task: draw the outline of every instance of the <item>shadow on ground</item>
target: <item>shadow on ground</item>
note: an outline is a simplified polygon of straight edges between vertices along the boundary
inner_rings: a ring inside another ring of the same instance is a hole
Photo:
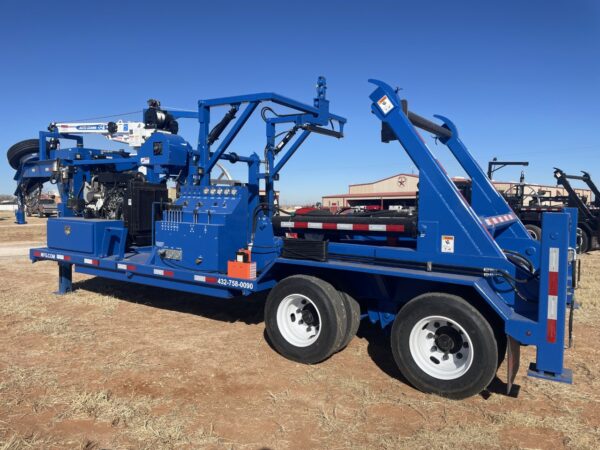
[[[166,310],[202,316],[211,319],[230,323],[241,322],[248,324],[259,324],[263,322],[264,302],[266,298],[265,292],[247,297],[236,297],[229,299],[222,299],[160,288],[103,279],[97,277],[74,283],[73,290],[82,290],[110,296],[126,302],[142,304],[152,307]],[[409,386],[410,384],[400,371],[393,358],[389,342],[389,333],[372,324],[367,320],[363,320],[356,336],[367,341],[367,352],[377,367],[389,376]],[[482,398],[489,399],[493,394],[506,396],[506,384],[496,376],[488,388],[480,394]],[[520,386],[514,385],[509,396],[517,398]],[[264,337],[271,348],[275,351],[265,331]]]
[[[235,297],[231,299],[222,299],[166,289],[103,279],[99,277],[73,283],[73,290],[82,290],[110,296],[128,302],[142,304],[156,308],[201,316],[220,321],[233,323],[241,321],[247,324],[260,324],[263,320],[265,294],[257,294],[247,297]]]
[[[380,330],[378,325],[372,325],[366,320],[362,322],[358,332],[358,336],[368,341],[368,353],[378,368],[389,376],[394,378],[411,387],[411,385],[402,373],[394,361],[390,345],[390,336],[387,330]],[[513,385],[510,393],[507,395],[507,384],[497,376],[495,376],[488,388],[480,393],[481,397],[486,400],[495,395],[509,396],[515,398],[519,395],[520,385]]]

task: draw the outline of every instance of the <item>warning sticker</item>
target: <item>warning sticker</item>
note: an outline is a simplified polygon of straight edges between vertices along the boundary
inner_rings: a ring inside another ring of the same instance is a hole
[[[442,235],[441,240],[441,252],[444,253],[454,253],[454,236],[448,235]]]
[[[384,114],[386,114],[394,108],[393,104],[389,99],[387,95],[385,95],[380,99],[378,100],[377,104]]]

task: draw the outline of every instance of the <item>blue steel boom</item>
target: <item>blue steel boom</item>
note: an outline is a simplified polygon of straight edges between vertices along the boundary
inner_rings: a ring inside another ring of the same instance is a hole
[[[96,276],[224,298],[266,291],[265,329],[276,350],[291,360],[316,364],[345,347],[356,332],[361,316],[391,332],[392,355],[405,376],[418,389],[454,398],[465,398],[488,387],[506,353],[509,390],[519,367],[520,345],[536,345],[536,361],[530,366],[529,375],[571,383],[571,372],[563,367],[566,306],[574,303],[574,274],[577,212],[544,213],[541,242],[534,241],[460,140],[456,125],[439,115],[442,126],[414,114],[389,85],[373,79],[372,111],[382,124],[382,140],[399,142],[419,170],[418,215],[392,212],[368,216],[323,214],[290,215],[278,210],[274,187],[282,169],[311,133],[341,138],[346,120],[329,112],[325,81],[320,77],[312,106],[270,92],[199,101],[197,111],[164,111],[152,106],[145,126],[155,129],[135,153],[109,152],[84,147],[82,137],[53,130],[39,133],[39,152],[25,155],[18,164],[16,180],[25,187],[30,180],[57,182],[62,200],[58,218],[48,220],[48,246],[30,250],[31,261],[56,260],[59,267],[59,294],[71,291],[72,270]],[[470,206],[421,139],[417,127],[434,134],[445,144],[472,180],[473,191]],[[266,142],[263,154],[239,155],[227,150],[259,105],[263,103]],[[247,164],[247,182],[216,181],[210,176],[219,161]],[[176,119],[198,119],[199,141],[195,148],[176,134]],[[177,183],[178,198],[169,202],[165,193],[167,180]],[[211,117],[220,106],[230,108],[211,129]],[[58,141],[74,139],[77,147],[60,149]],[[285,113],[274,112],[275,107],[285,107]]]

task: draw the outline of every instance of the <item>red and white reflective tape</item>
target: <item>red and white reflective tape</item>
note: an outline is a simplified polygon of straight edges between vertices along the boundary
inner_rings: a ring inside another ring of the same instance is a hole
[[[559,248],[551,247],[549,251],[549,264],[548,287],[547,323],[547,333],[546,338],[548,342],[555,343],[557,336],[557,317],[558,295],[558,281],[559,259]]]
[[[217,281],[217,277],[213,277],[200,275],[194,275],[194,280],[197,281],[208,283],[216,283]]]
[[[562,208],[558,207],[544,207],[546,208],[538,207],[525,207],[521,209],[524,211],[547,212],[559,212],[563,210]]]
[[[99,260],[96,259],[84,258],[84,264],[92,265],[97,266],[99,265]]]
[[[164,276],[168,277],[172,277],[174,276],[174,272],[170,270],[157,269],[153,269],[154,276],[155,275]]]
[[[510,214],[506,214],[488,217],[484,219],[486,225],[491,226],[492,226],[514,220],[518,217],[513,213],[508,213]]]
[[[67,255],[63,255],[57,254],[56,257],[57,260],[70,261],[71,259],[71,257]]]
[[[280,226],[283,228],[308,229],[334,230],[347,231],[364,231],[387,232],[405,232],[405,225],[379,224],[359,224],[337,223],[307,222],[291,221],[286,222],[281,222]]]
[[[118,265],[117,263],[117,269],[122,270],[130,271],[134,271],[136,270],[136,266],[135,265],[123,264],[119,263]]]

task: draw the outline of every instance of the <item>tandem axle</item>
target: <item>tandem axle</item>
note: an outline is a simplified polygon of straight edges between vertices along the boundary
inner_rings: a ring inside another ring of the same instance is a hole
[[[533,240],[458,137],[457,127],[448,119],[437,115],[441,125],[415,114],[388,84],[372,79],[371,110],[381,122],[383,142],[398,141],[419,170],[420,179],[417,215],[393,211],[370,216],[309,214],[295,216],[279,209],[274,186],[287,162],[312,133],[341,139],[346,119],[329,112],[325,81],[320,77],[312,106],[270,92],[198,101],[198,111],[156,111],[156,117],[170,117],[168,126],[149,121],[138,152],[105,152],[84,147],[80,136],[54,130],[40,133],[39,150],[19,161],[17,178],[21,184],[38,173],[57,181],[63,200],[59,218],[48,220],[48,247],[31,249],[31,261],[52,260],[59,264],[59,293],[70,292],[72,270],[95,276],[223,298],[268,291],[265,309],[265,329],[274,348],[286,358],[305,363],[319,363],[350,343],[362,316],[390,331],[392,355],[403,374],[418,389],[453,398],[465,398],[486,389],[506,356],[509,390],[518,371],[520,345],[536,345],[537,354],[528,374],[557,381],[570,382],[570,372],[563,368],[566,304],[572,301],[577,215],[575,210],[544,214],[541,241]],[[453,154],[472,180],[472,197],[469,205],[417,133],[418,128],[435,135]],[[239,155],[228,148],[262,103],[261,110],[266,140],[262,154]],[[244,182],[210,177],[218,163],[243,163],[248,169]],[[199,121],[199,141],[195,147],[176,134],[174,121],[187,118]],[[163,196],[168,182],[177,184],[177,198],[171,201]],[[60,139],[76,139],[77,147],[65,149],[55,145]],[[214,126],[210,120],[221,109],[228,108]]]

